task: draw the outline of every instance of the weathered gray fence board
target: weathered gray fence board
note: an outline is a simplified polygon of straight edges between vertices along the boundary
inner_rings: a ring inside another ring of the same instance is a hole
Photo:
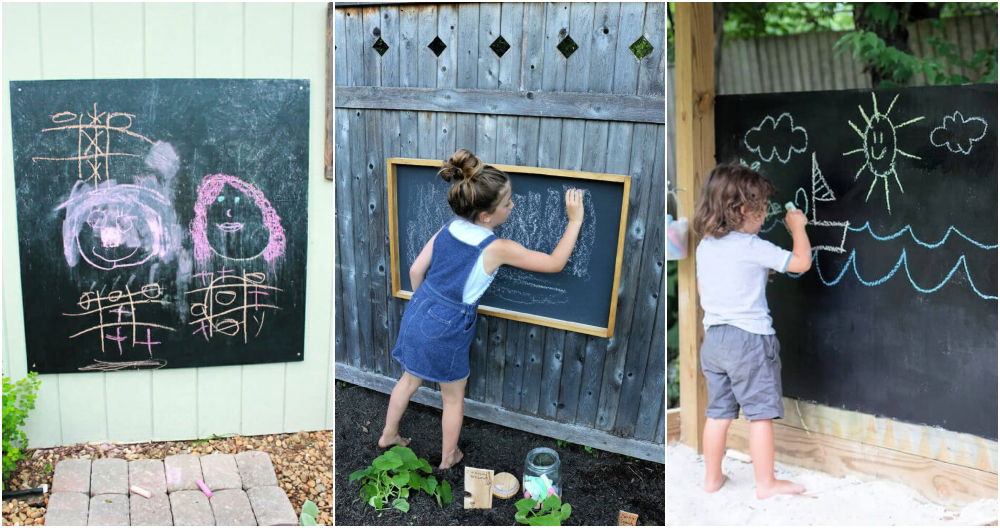
[[[663,343],[651,334],[657,323],[649,318],[664,312],[658,300],[662,276],[646,258],[664,249],[649,238],[663,233],[651,225],[662,222],[662,208],[663,148],[654,144],[664,139],[662,4],[573,3],[469,4],[376,5],[336,9],[337,31],[337,118],[337,180],[338,276],[338,345],[354,350],[338,351],[337,377],[389,392],[401,370],[390,354],[406,302],[391,297],[388,263],[385,157],[395,156],[445,159],[458,147],[472,148],[487,162],[628,174],[633,176],[627,263],[637,271],[618,291],[619,311],[616,336],[605,339],[482,315],[470,353],[472,370],[467,391],[467,414],[559,438],[662,461],[662,448],[655,439],[662,412],[662,376],[648,369],[663,362]],[[642,35],[653,45],[653,53],[639,61],[627,47]],[[567,59],[555,47],[568,34],[579,48]],[[621,370],[644,371],[621,395]],[[501,34],[511,46],[501,58],[488,46]],[[426,384],[415,400],[434,404],[436,384]],[[552,115],[536,112],[550,101],[573,110]],[[426,46],[437,36],[448,46],[439,58]],[[381,57],[371,46],[380,36],[389,48]],[[602,422],[612,434],[594,427],[603,400]],[[407,97],[412,103],[396,104]]]

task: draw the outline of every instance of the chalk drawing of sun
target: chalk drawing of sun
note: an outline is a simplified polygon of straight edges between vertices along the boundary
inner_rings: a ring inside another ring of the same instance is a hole
[[[884,113],[879,111],[875,94],[872,93],[873,109],[870,117],[859,104],[858,109],[867,127],[863,131],[848,119],[849,126],[862,138],[862,147],[842,154],[846,156],[861,153],[865,154],[865,163],[855,175],[855,181],[866,169],[874,176],[866,198],[866,203],[880,180],[885,193],[887,210],[891,213],[889,193],[889,176],[894,179],[901,193],[903,189],[896,168],[896,154],[915,159],[922,159],[898,148],[896,141],[896,130],[903,127],[924,119],[924,116],[914,118],[895,126],[889,115],[899,95],[896,95]]]

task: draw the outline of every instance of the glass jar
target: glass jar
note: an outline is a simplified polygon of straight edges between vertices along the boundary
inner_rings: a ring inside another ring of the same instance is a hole
[[[540,447],[532,450],[526,455],[525,462],[524,475],[522,484],[525,498],[531,498],[537,501],[542,501],[550,495],[554,494],[562,497],[563,486],[561,481],[560,462],[558,454],[550,448]]]

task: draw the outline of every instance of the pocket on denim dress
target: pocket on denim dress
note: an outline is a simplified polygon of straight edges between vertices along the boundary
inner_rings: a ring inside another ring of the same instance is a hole
[[[455,324],[461,313],[458,309],[444,304],[428,301],[424,317],[420,325],[421,331],[424,336],[429,339],[434,339],[439,338],[449,332]]]

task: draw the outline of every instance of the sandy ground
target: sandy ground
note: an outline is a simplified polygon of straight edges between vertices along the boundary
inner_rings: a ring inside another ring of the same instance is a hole
[[[972,525],[997,524],[997,500],[983,500],[967,506],[960,511],[952,511],[924,500],[916,490],[897,483],[876,480],[864,481],[852,477],[838,478],[819,472],[777,463],[778,478],[792,480],[804,485],[807,491],[805,496],[778,496],[765,500],[756,499],[753,482],[753,473],[749,458],[739,453],[727,456],[723,463],[723,470],[729,479],[719,492],[710,495],[702,490],[703,458],[686,445],[674,443],[667,446],[667,525],[674,525],[915,525]]]

